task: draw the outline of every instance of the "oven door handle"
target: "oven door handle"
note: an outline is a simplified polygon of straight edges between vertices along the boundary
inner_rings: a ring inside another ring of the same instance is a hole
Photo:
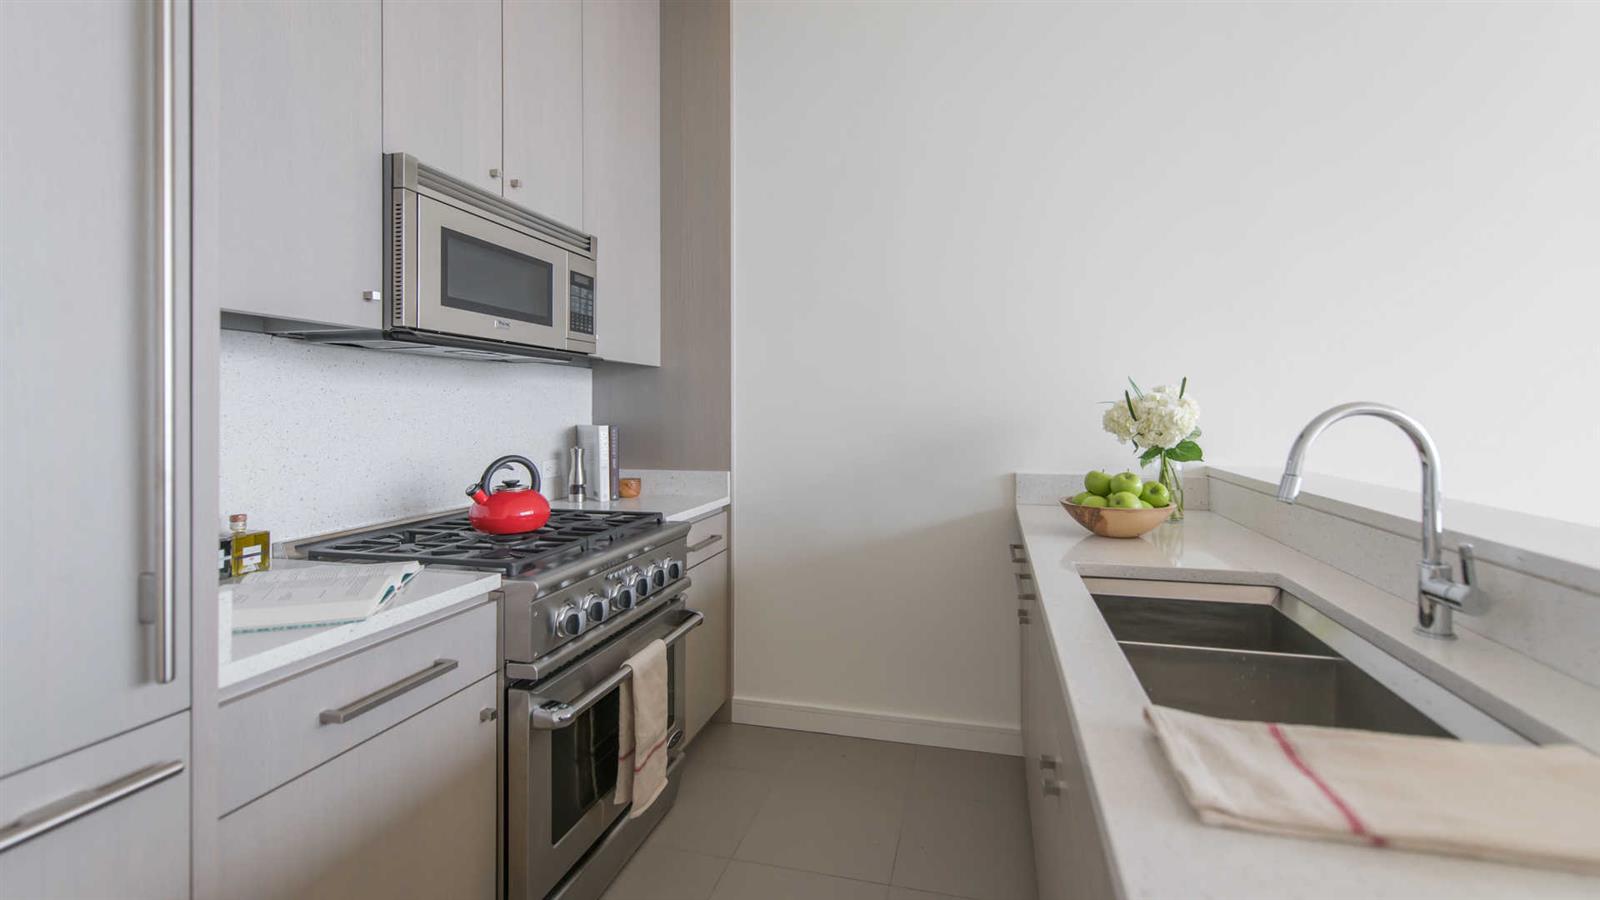
[[[557,701],[535,695],[529,698],[531,711],[529,715],[531,728],[541,730],[558,730],[569,726],[583,713],[593,706],[623,681],[631,677],[631,670],[623,667],[571,701]],[[682,623],[662,638],[663,642],[670,646],[704,623],[704,614],[697,611],[688,611],[689,615]]]

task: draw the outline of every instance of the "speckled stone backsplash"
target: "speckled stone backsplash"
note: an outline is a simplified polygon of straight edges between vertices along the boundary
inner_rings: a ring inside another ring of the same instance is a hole
[[[573,425],[591,423],[591,371],[585,368],[436,359],[312,344],[244,332],[224,331],[221,336],[220,487],[219,530],[230,512],[248,513],[251,527],[269,529],[276,542],[469,504],[462,492],[496,456],[518,452],[546,469],[547,461],[564,457]]]

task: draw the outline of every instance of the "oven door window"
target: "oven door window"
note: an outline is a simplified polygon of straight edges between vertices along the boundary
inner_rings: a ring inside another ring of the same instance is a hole
[[[551,262],[516,252],[490,242],[444,227],[441,234],[441,301],[442,306],[551,327],[554,320],[554,267]]]
[[[597,803],[610,803],[616,786],[620,752],[619,735],[620,690],[613,690],[568,726],[551,732],[551,788],[552,844],[559,843]],[[668,688],[669,734],[678,727],[677,716],[678,652],[668,653]]]

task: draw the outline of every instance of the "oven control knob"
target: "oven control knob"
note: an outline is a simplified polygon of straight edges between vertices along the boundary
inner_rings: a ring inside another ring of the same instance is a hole
[[[599,626],[604,620],[609,610],[606,602],[598,593],[590,592],[582,601],[587,627],[592,628]]]
[[[632,587],[621,583],[614,583],[608,586],[606,594],[611,608],[614,612],[621,613],[631,609],[634,604],[634,599]]]
[[[628,577],[636,603],[642,601],[651,593],[651,583],[646,574],[634,569]]]
[[[683,561],[669,558],[665,563],[668,581],[675,581],[684,575]]]
[[[649,581],[652,590],[658,590],[666,586],[668,579],[666,568],[662,562],[658,562],[652,563],[646,571],[646,575]]]
[[[558,635],[568,637],[575,637],[581,634],[585,628],[584,614],[574,604],[568,604],[562,607],[556,618],[556,628]]]

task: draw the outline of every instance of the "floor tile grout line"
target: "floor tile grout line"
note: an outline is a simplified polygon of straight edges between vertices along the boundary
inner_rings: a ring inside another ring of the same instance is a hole
[[[895,872],[898,866],[898,855],[904,835],[909,804],[913,793],[918,761],[922,754],[920,747],[912,754],[911,765],[911,771],[907,774],[906,784],[901,800],[899,817],[894,851],[891,858],[890,871],[890,884],[892,889]]]
[[[728,870],[734,861],[730,858],[722,860],[724,863],[716,879],[713,883],[709,892],[706,893],[705,900],[711,900],[716,894],[717,889],[720,885]]]
[[[788,865],[745,859],[729,859],[730,865],[734,863],[775,869],[864,884],[880,886],[887,888],[901,887],[910,890],[917,890],[903,885],[896,885],[886,881],[878,881],[833,873],[825,872]],[[958,900],[969,900],[969,898],[958,898]]]

